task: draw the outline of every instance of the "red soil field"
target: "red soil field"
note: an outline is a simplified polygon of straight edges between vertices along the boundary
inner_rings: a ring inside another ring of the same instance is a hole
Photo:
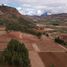
[[[53,64],[54,66],[55,67],[67,67],[67,53],[61,52],[40,52],[39,55],[46,67],[52,67]]]

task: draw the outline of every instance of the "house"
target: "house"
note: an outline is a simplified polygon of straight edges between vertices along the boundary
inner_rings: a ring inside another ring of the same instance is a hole
[[[36,24],[35,31],[40,32],[44,32],[44,30],[45,26],[41,24]]]
[[[58,37],[65,42],[67,42],[67,34],[62,34]]]
[[[45,26],[41,24],[36,24],[36,29],[43,30],[44,30]]]

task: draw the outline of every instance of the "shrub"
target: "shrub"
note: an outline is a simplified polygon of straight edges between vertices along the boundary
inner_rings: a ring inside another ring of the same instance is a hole
[[[56,39],[55,37],[55,42],[60,43],[60,44],[65,42],[58,37]]]
[[[50,67],[55,67],[54,64],[51,64]]]
[[[43,33],[37,32],[36,35],[39,39],[41,38],[42,34]]]
[[[12,39],[8,44],[7,48],[5,50],[2,55],[3,57],[2,56],[3,63],[14,66],[22,67],[20,66],[25,67],[30,67],[30,63],[28,51],[23,42],[22,45],[19,41]]]
[[[55,42],[56,42],[63,45],[67,45],[67,43],[66,43],[58,37],[56,39],[55,37]]]

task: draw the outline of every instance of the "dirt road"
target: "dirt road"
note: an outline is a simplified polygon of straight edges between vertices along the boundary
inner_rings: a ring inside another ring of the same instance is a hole
[[[67,49],[56,43],[51,39],[49,37],[43,36],[42,37],[38,43],[38,45],[37,45],[41,51],[42,52],[66,52],[67,50]]]

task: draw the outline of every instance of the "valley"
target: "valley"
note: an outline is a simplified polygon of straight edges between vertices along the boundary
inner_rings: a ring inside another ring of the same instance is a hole
[[[6,6],[2,5],[4,6],[0,6],[0,55],[6,48],[7,50],[8,43],[13,39],[14,39],[20,42],[19,44],[24,43],[25,47],[26,50],[26,47],[29,53],[29,57],[31,65],[31,67],[67,67],[67,19],[66,21],[67,17],[67,14],[64,14],[50,15],[46,17],[44,16],[25,16],[20,14],[15,8]],[[14,46],[15,45],[18,43],[13,43],[13,48]],[[8,56],[11,56],[10,52]],[[9,67],[13,67],[11,66],[6,66]],[[16,47],[18,46],[15,47],[17,48],[20,46]],[[14,59],[13,56],[12,59]],[[21,53],[23,53],[22,51]],[[14,55],[16,55],[15,53]],[[20,59],[20,56],[19,57]]]

